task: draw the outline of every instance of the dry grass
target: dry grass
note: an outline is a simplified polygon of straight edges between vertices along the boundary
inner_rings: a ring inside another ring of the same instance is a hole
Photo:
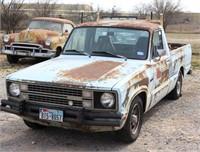
[[[2,33],[0,31],[0,48],[1,50],[2,43],[2,39],[1,36],[2,38]]]
[[[191,44],[192,48],[192,65],[193,69],[200,69],[200,34],[187,34],[171,33],[167,33],[167,39],[169,43],[174,43],[189,44],[187,43]]]

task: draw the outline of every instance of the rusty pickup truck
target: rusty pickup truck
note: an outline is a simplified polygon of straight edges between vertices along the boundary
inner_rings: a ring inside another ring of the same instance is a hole
[[[5,54],[7,55],[7,59],[9,63],[17,63],[19,59],[20,58],[25,57],[46,58],[50,58],[54,57],[59,56],[66,41],[71,31],[75,26],[75,24],[71,21],[64,19],[57,18],[43,17],[36,17],[38,18],[33,18],[30,22],[26,30],[21,31],[20,33],[16,33],[5,35],[3,35],[2,39],[3,41],[2,50],[0,50],[0,53]]]
[[[190,44],[185,45],[177,44],[168,44],[166,38],[163,28],[159,25],[141,21],[133,21],[129,22],[123,21],[108,21],[91,22],[84,23],[73,29],[64,47],[62,54],[58,57],[32,66],[7,76],[6,81],[6,86],[8,98],[1,101],[1,110],[18,115],[22,118],[27,126],[34,129],[41,128],[45,126],[54,126],[85,131],[94,131],[98,132],[105,131],[116,131],[117,135],[124,141],[129,143],[135,141],[139,134],[142,124],[144,114],[163,98],[166,96],[172,99],[178,99],[181,95],[183,79],[189,71],[191,67],[191,48]]]

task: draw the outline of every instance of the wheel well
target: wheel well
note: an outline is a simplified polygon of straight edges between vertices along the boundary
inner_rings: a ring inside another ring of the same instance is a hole
[[[143,104],[143,112],[145,112],[146,106],[146,101],[147,97],[146,99],[147,96],[145,92],[143,92],[139,94],[139,96],[142,100]]]
[[[62,50],[62,48],[63,47],[59,46],[55,49],[58,50],[58,49]]]

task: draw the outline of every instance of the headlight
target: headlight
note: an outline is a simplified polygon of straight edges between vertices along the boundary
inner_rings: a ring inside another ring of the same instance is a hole
[[[103,107],[107,108],[111,108],[114,104],[115,103],[115,99],[113,95],[110,93],[103,93],[101,97],[100,101]]]
[[[46,40],[45,43],[46,46],[50,46],[51,45],[51,41],[50,40]]]
[[[20,95],[20,91],[19,84],[15,83],[11,83],[9,87],[9,92],[12,96],[16,97]]]
[[[3,41],[7,43],[8,41],[9,43],[10,37],[8,35],[4,35],[3,37]]]

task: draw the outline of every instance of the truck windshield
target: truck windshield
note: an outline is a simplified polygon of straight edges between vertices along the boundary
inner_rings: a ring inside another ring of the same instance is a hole
[[[34,20],[30,22],[28,26],[29,29],[44,29],[53,31],[60,32],[61,34],[62,30],[62,24],[60,23],[50,21],[38,20]]]
[[[67,50],[76,50],[85,52],[91,55],[102,56],[110,56],[109,54],[113,53],[111,54],[122,56],[126,58],[137,59],[139,59],[143,60],[147,58],[149,42],[149,32],[144,30],[128,29],[119,28],[101,27],[82,27],[74,29],[64,49],[64,54],[78,54],[78,53]]]

